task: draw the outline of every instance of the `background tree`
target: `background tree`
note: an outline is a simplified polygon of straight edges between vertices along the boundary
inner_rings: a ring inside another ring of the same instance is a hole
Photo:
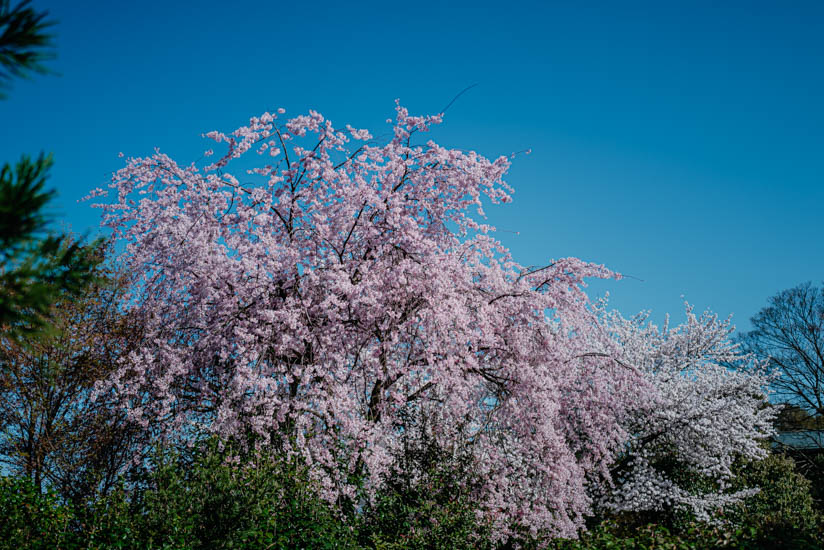
[[[114,271],[100,267],[95,271],[96,280],[85,287],[81,293],[65,293],[52,305],[50,330],[22,343],[0,330],[0,459],[10,471],[29,477],[37,487],[49,486],[68,499],[81,500],[101,489],[105,492],[113,485],[124,466],[133,456],[134,445],[138,442],[136,431],[129,430],[124,414],[104,398],[92,399],[93,385],[114,370],[119,359],[129,352],[140,338],[140,328],[119,312],[117,304],[122,295],[121,279]]]
[[[99,242],[84,247],[79,241],[68,240],[66,235],[44,235],[50,218],[44,210],[56,193],[46,190],[45,185],[52,162],[51,155],[40,154],[35,160],[25,155],[15,165],[5,164],[0,168],[0,325],[18,336],[31,333],[41,326],[53,300],[62,292],[81,289],[88,281]],[[47,12],[36,12],[26,0],[12,7],[8,0],[0,0],[0,98],[4,98],[14,77],[26,77],[34,73],[47,72],[42,62],[52,57],[52,37],[47,30],[54,24],[47,20]]]
[[[778,428],[785,431],[818,430],[824,428],[824,283],[821,287],[808,282],[780,292],[770,298],[767,306],[761,309],[751,320],[753,330],[741,336],[740,340],[746,349],[768,362],[782,374],[772,384],[777,400],[786,405],[778,417]],[[800,444],[803,448],[786,445],[781,449],[795,460],[798,469],[812,484],[812,493],[819,510],[824,509],[824,455],[821,446],[821,438],[809,433],[794,436],[795,445]]]
[[[809,408],[790,403],[781,405],[780,404],[775,423],[776,428],[779,432],[816,430],[824,430],[824,416],[810,414]]]
[[[808,282],[780,292],[769,299],[769,304],[758,312],[751,320],[754,329],[740,337],[746,349],[760,357],[768,360],[782,375],[771,383],[779,399],[804,408],[815,417],[824,416],[824,286],[818,287]]]

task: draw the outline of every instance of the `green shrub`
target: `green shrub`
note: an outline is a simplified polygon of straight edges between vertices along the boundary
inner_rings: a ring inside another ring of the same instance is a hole
[[[814,507],[814,502],[810,492],[811,483],[797,472],[793,460],[781,454],[772,454],[763,460],[751,462],[740,467],[735,484],[739,487],[758,487],[760,491],[731,510],[727,517],[735,523],[744,527],[754,526],[759,537],[772,540],[783,541],[812,535],[819,529],[820,517]]]
[[[555,540],[548,546],[552,550],[752,550],[804,549],[815,550],[821,548],[815,536],[810,533],[804,534],[797,533],[793,536],[783,539],[764,537],[755,526],[737,527],[729,525],[723,526],[713,526],[695,522],[682,525],[678,531],[672,530],[660,524],[650,524],[633,528],[610,521],[605,521],[583,534],[579,540]]]
[[[0,550],[53,550],[66,548],[71,538],[69,528],[73,516],[71,508],[60,503],[53,492],[44,493],[27,477],[0,477]]]
[[[630,529],[611,521],[607,521],[582,534],[580,540],[556,540],[549,546],[553,550],[643,550],[651,549],[662,550],[703,550],[708,547],[704,545],[705,541],[698,541],[679,536],[660,524],[650,524]]]
[[[473,498],[473,489],[481,481],[474,475],[472,455],[464,448],[444,449],[427,433],[425,422],[405,426],[410,434],[394,465],[383,479],[383,486],[370,505],[365,506],[361,513],[358,538],[362,546],[382,550],[451,550],[493,548],[489,541],[490,529],[486,522],[478,519],[479,505]]]
[[[427,480],[408,489],[389,488],[379,494],[374,505],[365,513],[358,536],[363,546],[380,550],[438,550],[492,548],[486,540],[488,532],[483,523],[475,518],[476,507],[450,480],[433,473]]]
[[[127,550],[139,547],[142,542],[137,531],[138,523],[133,516],[126,492],[121,484],[113,492],[90,503],[86,509],[78,511],[77,548],[85,550]]]
[[[810,459],[810,465],[803,474],[811,481],[811,493],[817,510],[824,515],[824,452]]]
[[[270,454],[241,451],[211,440],[188,452],[159,451],[139,475],[79,509],[61,503],[54,493],[43,493],[27,478],[0,477],[0,550],[54,549],[65,550],[171,550],[347,549],[404,550],[541,548],[541,542],[525,538],[493,546],[490,525],[478,519],[478,504],[473,498],[474,479],[471,461],[464,455],[439,448],[430,441],[405,450],[396,467],[387,474],[384,487],[370,504],[356,503],[347,519],[320,498],[301,463]],[[726,525],[712,526],[684,520],[676,525],[636,518],[618,518],[597,523],[577,540],[549,540],[550,550],[722,550],[823,549],[824,533],[810,493],[810,483],[796,471],[793,460],[781,455],[772,455],[765,460],[740,466],[733,488],[761,486],[761,492],[726,512]]]
[[[232,447],[223,448],[215,441],[209,441],[186,453],[160,449],[141,474],[130,480],[128,492],[123,486],[92,503],[79,515],[77,548],[92,550],[116,549],[131,550],[161,549],[166,550],[247,549],[251,550],[291,548],[322,549],[346,549],[355,547],[351,528],[333,513],[332,509],[321,499],[301,466],[264,453],[241,453]]]
[[[170,452],[158,455],[153,468],[143,481],[143,488],[135,492],[132,504],[132,516],[138,520],[137,531],[146,548],[205,549],[315,548],[321,550],[353,547],[351,531],[318,496],[304,469],[296,462],[282,460],[263,453],[242,453],[232,447],[221,449],[217,441],[211,441],[198,448],[190,459]]]
[[[810,482],[797,472],[793,461],[786,456],[773,454],[762,460],[738,465],[731,490],[755,487],[761,488],[759,493],[728,509],[719,516],[720,525],[709,525],[697,522],[687,513],[668,512],[656,514],[626,514],[600,521],[595,521],[591,529],[575,541],[553,541],[550,547],[556,550],[645,549],[715,549],[764,550],[783,549],[812,550],[824,548],[820,541],[824,539],[820,515],[815,509]],[[699,484],[697,490],[708,490],[700,485],[701,478],[681,480]],[[677,469],[672,469],[673,474],[678,474]]]
[[[786,454],[795,462],[797,471],[803,475],[810,483],[810,491],[816,510],[820,513],[824,513],[824,453],[820,453],[813,455],[801,452],[790,452]]]

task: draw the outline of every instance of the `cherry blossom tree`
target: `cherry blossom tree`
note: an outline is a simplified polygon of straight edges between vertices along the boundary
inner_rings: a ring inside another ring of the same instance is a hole
[[[687,303],[685,323],[671,328],[668,321],[660,328],[648,321],[648,313],[625,319],[616,311],[603,315],[604,324],[622,350],[619,359],[639,368],[655,391],[643,395],[649,399],[628,415],[626,429],[632,435],[621,458],[613,466],[612,488],[603,490],[600,506],[613,512],[686,511],[703,521],[712,521],[717,511],[756,492],[757,488],[736,491],[728,490],[735,459],[758,460],[767,455],[760,443],[773,433],[774,408],[767,406],[767,387],[775,375],[767,372],[766,366],[740,350],[731,338],[734,328],[728,319],[723,321],[708,311],[698,316]]]
[[[412,116],[399,105],[391,136],[380,142],[363,129],[339,129],[315,111],[282,121],[283,110],[263,114],[230,134],[211,132],[205,135],[227,151],[208,166],[182,165],[159,151],[146,158],[129,158],[112,179],[113,199],[100,205],[132,275],[128,306],[148,330],[145,342],[98,391],[118,394],[133,420],[159,436],[184,440],[204,431],[228,438],[255,438],[258,444],[301,455],[330,500],[358,498],[354,479],[360,479],[367,498],[374,494],[404,433],[404,419],[423,414],[437,415],[435,435],[447,444],[458,436],[470,447],[486,482],[477,497],[504,537],[512,524],[551,535],[575,536],[592,504],[585,487],[589,476],[606,469],[627,437],[621,416],[645,385],[634,368],[609,359],[614,346],[598,323],[583,288],[585,278],[616,276],[605,268],[568,257],[537,268],[519,265],[492,235],[494,228],[484,223],[484,203],[509,203],[512,190],[503,179],[511,161],[506,157],[490,160],[474,152],[443,148],[431,140],[415,142],[443,116]]]

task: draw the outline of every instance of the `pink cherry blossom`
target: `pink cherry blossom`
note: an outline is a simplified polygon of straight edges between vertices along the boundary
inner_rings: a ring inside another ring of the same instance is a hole
[[[231,133],[210,132],[204,136],[226,147],[209,166],[182,165],[159,151],[148,157],[131,159],[112,177],[113,201],[100,205],[133,277],[128,305],[146,324],[145,346],[130,355],[104,389],[118,392],[133,418],[163,437],[185,439],[200,431],[227,437],[255,436],[278,449],[302,456],[329,500],[356,494],[348,474],[365,474],[367,496],[374,494],[404,436],[403,419],[420,413],[435,416],[444,446],[459,438],[470,447],[487,482],[477,498],[504,538],[513,522],[552,535],[575,536],[592,507],[587,479],[609,476],[608,467],[629,436],[622,420],[648,385],[636,368],[610,358],[621,349],[599,322],[584,291],[584,279],[616,276],[604,267],[567,257],[537,268],[519,265],[483,221],[483,204],[511,202],[512,189],[503,179],[511,163],[505,155],[492,161],[474,152],[446,148],[418,137],[442,120],[442,116],[412,116],[399,104],[390,139],[376,142],[367,131],[347,126],[341,131],[316,111],[280,122],[268,112]],[[272,156],[245,155],[268,150]]]

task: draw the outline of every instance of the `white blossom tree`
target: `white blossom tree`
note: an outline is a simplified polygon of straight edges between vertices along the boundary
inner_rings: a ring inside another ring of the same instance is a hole
[[[612,467],[612,485],[602,484],[599,488],[601,509],[611,512],[643,512],[688,511],[700,520],[711,521],[715,512],[756,492],[758,488],[730,491],[731,468],[736,458],[761,459],[767,453],[759,443],[773,433],[772,422],[775,410],[767,405],[767,387],[774,375],[767,372],[767,366],[741,351],[731,338],[735,326],[707,311],[699,316],[686,304],[686,323],[670,328],[669,318],[661,328],[650,322],[646,312],[625,320],[617,311],[603,314],[604,327],[621,349],[621,361],[638,368],[656,391],[640,393],[637,407],[626,419],[626,430],[631,436],[621,457]]]

